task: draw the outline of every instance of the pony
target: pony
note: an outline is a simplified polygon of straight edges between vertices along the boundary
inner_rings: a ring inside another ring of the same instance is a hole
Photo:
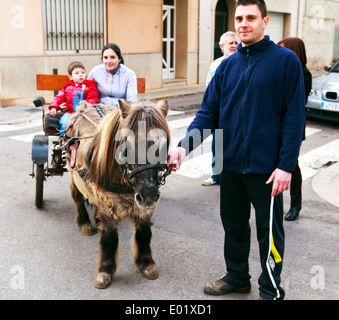
[[[121,220],[127,218],[131,219],[134,225],[134,233],[131,240],[131,247],[132,257],[141,273],[145,278],[153,280],[158,278],[158,272],[155,266],[150,245],[152,234],[151,228],[152,224],[151,218],[159,199],[160,194],[159,189],[171,169],[166,166],[167,153],[170,141],[170,133],[166,118],[169,108],[167,100],[161,100],[156,104],[149,101],[140,101],[130,104],[119,99],[119,108],[100,105],[91,105],[83,101],[77,111],[73,114],[66,129],[67,149],[67,168],[71,178],[71,194],[75,204],[77,225],[84,235],[93,235],[96,230],[91,224],[86,207],[86,202],[92,203],[97,229],[100,233],[99,240],[98,271],[93,285],[97,288],[107,288],[111,283],[119,261],[119,244],[118,227]]]

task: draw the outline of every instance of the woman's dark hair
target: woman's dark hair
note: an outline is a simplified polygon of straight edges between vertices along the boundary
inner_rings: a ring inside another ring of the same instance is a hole
[[[303,66],[307,64],[307,57],[306,52],[305,45],[302,39],[295,37],[291,37],[282,40],[277,43],[278,44],[283,46],[295,52],[298,57],[300,61]]]
[[[108,49],[112,49],[117,55],[120,60],[121,58],[121,63],[124,64],[124,62],[123,58],[121,54],[121,51],[118,45],[113,43],[112,43],[105,45],[102,51],[102,58],[105,50],[106,51]]]

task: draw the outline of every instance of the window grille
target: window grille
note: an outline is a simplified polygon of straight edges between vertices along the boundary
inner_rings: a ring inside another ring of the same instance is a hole
[[[104,45],[105,33],[105,0],[43,0],[43,14],[44,36],[44,47],[45,51],[76,51],[77,53],[81,51],[101,50]]]

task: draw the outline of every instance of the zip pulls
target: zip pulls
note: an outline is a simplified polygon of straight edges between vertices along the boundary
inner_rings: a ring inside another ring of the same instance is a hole
[[[110,91],[110,97],[113,97],[113,91],[114,77],[117,72],[118,76],[118,91],[121,91],[121,70],[119,70],[115,73],[112,73],[110,72],[112,76],[111,86]],[[109,72],[106,68],[106,84],[108,81],[108,72]]]
[[[243,141],[246,141],[247,128],[245,124],[246,122],[247,124],[247,115],[246,108],[248,92],[248,88],[249,72],[251,65],[251,56],[249,47],[247,47],[246,50],[246,60],[245,58],[246,63],[246,67],[244,77],[244,90],[241,107],[241,114],[243,123],[244,123],[242,131]],[[250,162],[248,155],[249,154],[248,150],[245,150],[243,154],[244,154],[243,161],[244,168],[248,168],[249,166],[249,160]],[[244,142],[243,147],[244,149],[246,145]],[[246,174],[246,171],[243,171],[243,174]]]

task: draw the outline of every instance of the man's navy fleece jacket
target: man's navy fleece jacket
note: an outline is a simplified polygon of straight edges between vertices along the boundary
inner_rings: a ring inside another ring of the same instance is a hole
[[[265,174],[269,175],[277,168],[292,173],[296,165],[303,134],[305,119],[305,104],[304,83],[301,63],[295,53],[281,46],[277,45],[266,36],[262,41],[247,47],[238,46],[238,51],[222,62],[206,91],[202,103],[201,108],[187,130],[186,137],[178,144],[186,149],[187,154],[197,146],[189,136],[189,132],[194,129],[198,129],[203,137],[203,129],[223,129],[223,170],[231,172],[247,174]]]

